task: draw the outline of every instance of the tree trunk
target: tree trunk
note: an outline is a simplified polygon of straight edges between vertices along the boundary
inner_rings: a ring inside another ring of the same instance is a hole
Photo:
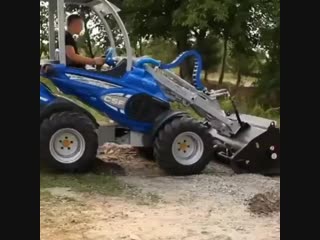
[[[139,53],[141,58],[143,55],[143,50],[142,41],[142,37],[139,37]]]
[[[204,81],[207,82],[208,82],[208,70],[205,70]]]
[[[187,30],[181,30],[176,32],[176,36],[177,48],[178,54],[179,54],[187,50],[189,50],[188,41],[188,32],[189,30],[185,29]],[[191,59],[187,59],[181,64],[180,69],[180,74],[181,78],[182,78],[190,83],[192,83],[193,64],[192,63],[190,60]]]
[[[94,55],[91,42],[90,33],[89,35],[87,24],[90,18],[90,12],[88,12],[88,17],[86,17],[86,13],[85,15],[86,10],[82,9],[82,18],[84,21],[85,37],[89,53],[90,57],[93,58],[94,56]]]
[[[219,78],[219,82],[218,82],[220,86],[223,83],[225,70],[226,62],[227,54],[228,38],[226,35],[224,39],[223,55],[221,70],[220,76]]]
[[[42,55],[44,51],[44,48],[42,42],[40,45],[40,60],[42,56]]]
[[[237,76],[236,89],[238,89],[241,83],[242,77],[241,71],[239,70],[238,69]]]

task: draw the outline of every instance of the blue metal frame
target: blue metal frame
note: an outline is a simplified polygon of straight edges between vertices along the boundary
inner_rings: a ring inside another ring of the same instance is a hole
[[[155,79],[145,69],[145,64],[151,64],[164,69],[174,68],[181,64],[187,57],[196,56],[195,73],[194,83],[198,89],[203,88],[200,78],[201,75],[202,63],[200,55],[194,51],[190,51],[179,56],[173,63],[166,65],[154,59],[145,57],[137,60],[131,71],[127,72],[120,78],[112,77],[106,73],[68,67],[64,65],[55,64],[51,65],[52,69],[51,74],[42,73],[42,76],[49,78],[64,94],[76,96],[77,98],[93,108],[103,113],[116,122],[134,131],[145,133],[150,133],[153,127],[153,123],[140,122],[129,119],[125,112],[125,100],[135,95],[143,93],[161,101],[168,103],[170,101],[160,87]],[[44,85],[40,83],[40,104],[48,104],[56,97]],[[118,101],[120,98],[120,102],[114,103],[112,99]]]
[[[43,105],[45,105],[53,101],[56,97],[55,97],[47,86],[40,82],[40,106]]]

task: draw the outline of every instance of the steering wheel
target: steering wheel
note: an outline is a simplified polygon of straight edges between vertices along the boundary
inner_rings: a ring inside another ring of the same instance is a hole
[[[114,48],[110,47],[106,50],[105,59],[105,63],[110,66],[113,67],[117,66],[116,65],[116,59],[115,61],[116,54],[116,50]]]

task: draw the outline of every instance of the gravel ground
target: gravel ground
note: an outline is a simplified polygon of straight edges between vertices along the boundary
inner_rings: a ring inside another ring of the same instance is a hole
[[[170,177],[160,171],[154,162],[141,159],[132,148],[120,148],[114,145],[108,145],[101,149],[100,158],[109,164],[99,166],[99,171],[110,171],[120,176],[116,177],[136,190],[138,195],[133,192],[130,198],[112,197],[74,193],[71,189],[51,189],[51,193],[59,198],[67,197],[75,201],[60,201],[54,202],[47,200],[41,202],[41,240],[65,239],[144,240],[262,240],[280,240],[280,178],[271,178],[253,174],[235,175],[228,167],[212,162],[202,175],[186,177]],[[138,202],[141,195],[148,196],[144,202]],[[105,168],[100,166],[109,166]]]

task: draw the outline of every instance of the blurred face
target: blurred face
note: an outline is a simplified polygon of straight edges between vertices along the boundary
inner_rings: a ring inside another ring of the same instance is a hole
[[[79,35],[83,29],[83,20],[81,19],[76,19],[74,20],[70,23],[69,28],[72,32],[74,34],[75,34]]]

